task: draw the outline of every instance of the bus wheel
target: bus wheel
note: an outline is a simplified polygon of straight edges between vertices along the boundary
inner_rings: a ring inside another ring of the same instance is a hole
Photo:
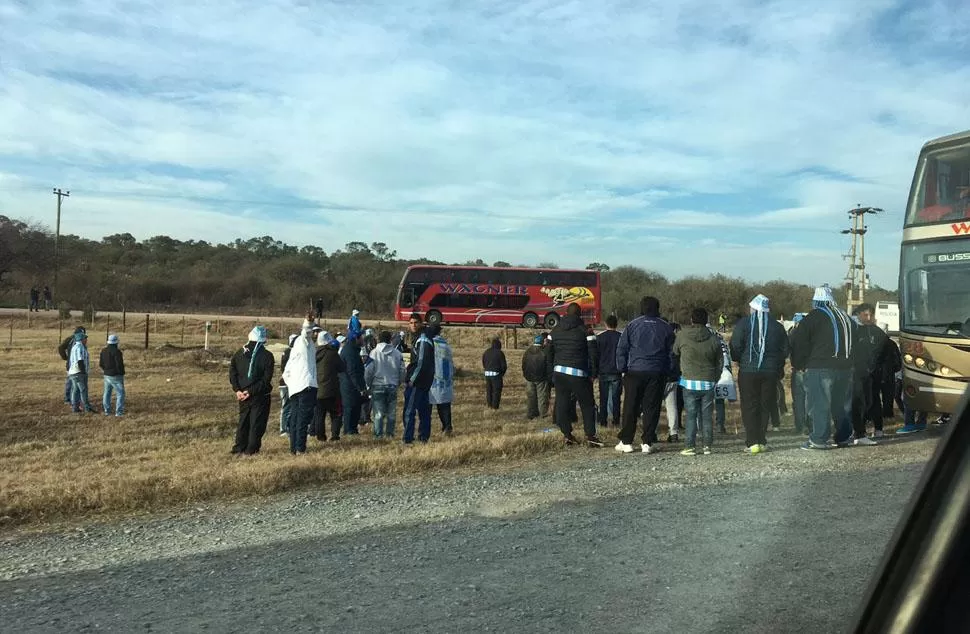
[[[432,310],[426,313],[425,319],[429,325],[440,325],[442,321],[442,317],[441,313],[435,310]]]
[[[538,316],[533,313],[527,313],[523,319],[523,326],[527,328],[534,328],[538,325],[539,321]]]
[[[545,328],[550,329],[555,328],[558,324],[560,319],[558,314],[553,312],[546,315],[544,320],[544,324]]]

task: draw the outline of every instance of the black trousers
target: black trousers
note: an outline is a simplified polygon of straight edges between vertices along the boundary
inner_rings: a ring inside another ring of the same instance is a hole
[[[665,373],[659,372],[628,372],[623,378],[623,389],[622,426],[619,436],[620,441],[626,444],[632,444],[636,431],[638,418],[642,412],[643,418],[642,443],[652,445],[658,441],[656,433],[659,422],[661,408],[664,398],[667,381]]]
[[[326,420],[328,416],[330,417],[331,429],[331,436],[334,438],[339,438],[342,423],[338,397],[317,398],[314,414],[312,431],[318,440],[323,441],[327,441],[326,424]]]
[[[887,377],[884,377],[880,383],[880,398],[882,409],[882,416],[885,418],[892,418],[895,414],[894,409],[894,405],[896,384],[895,375],[891,375]]]
[[[881,400],[881,383],[870,375],[861,376],[857,374],[854,378],[853,385],[852,418],[853,431],[856,438],[861,438],[867,435],[866,420],[871,420],[876,430],[883,430],[883,416]]]
[[[592,380],[588,377],[571,376],[556,371],[553,378],[555,389],[555,421],[565,436],[570,436],[572,432],[572,422],[570,414],[572,399],[575,398],[582,413],[584,432],[587,437],[592,437],[596,435],[596,410],[594,398]]]
[[[762,445],[767,444],[766,433],[772,410],[777,408],[777,377],[771,373],[743,372],[739,374],[738,385],[740,393],[742,420],[745,429],[745,443],[748,448],[756,444]]]
[[[435,406],[439,419],[442,425],[442,432],[452,432],[452,404],[450,403],[442,403]]]
[[[500,407],[501,398],[504,385],[502,376],[495,376],[493,377],[486,377],[485,381],[486,401],[487,408],[498,410]]]
[[[233,453],[243,453],[251,455],[259,452],[263,436],[266,430],[270,409],[270,394],[259,396],[253,396],[246,400],[239,403],[239,417]]]

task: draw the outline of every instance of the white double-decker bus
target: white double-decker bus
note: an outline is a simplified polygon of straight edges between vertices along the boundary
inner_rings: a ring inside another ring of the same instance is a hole
[[[913,409],[932,413],[951,414],[970,381],[970,130],[927,142],[921,150],[908,201],[901,248],[900,273],[900,343],[904,366],[904,391]]]

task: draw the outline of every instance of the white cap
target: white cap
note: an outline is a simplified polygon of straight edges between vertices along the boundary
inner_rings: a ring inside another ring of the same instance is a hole
[[[762,294],[759,294],[749,302],[749,307],[756,311],[765,313],[770,312],[770,303],[769,298]]]
[[[824,285],[817,287],[814,292],[813,301],[829,303],[835,304],[834,294],[828,284],[824,284]]]

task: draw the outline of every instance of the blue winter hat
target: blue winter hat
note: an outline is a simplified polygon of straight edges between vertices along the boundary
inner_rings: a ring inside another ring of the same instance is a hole
[[[76,332],[74,336],[74,341],[76,342],[80,342],[87,339],[88,338],[85,332],[81,331],[82,332]]]
[[[536,335],[534,338],[534,344],[536,345],[540,345],[544,342],[544,338],[543,335]]]
[[[266,343],[267,339],[267,329],[263,326],[257,325],[250,331],[248,339],[252,342],[262,343]]]

